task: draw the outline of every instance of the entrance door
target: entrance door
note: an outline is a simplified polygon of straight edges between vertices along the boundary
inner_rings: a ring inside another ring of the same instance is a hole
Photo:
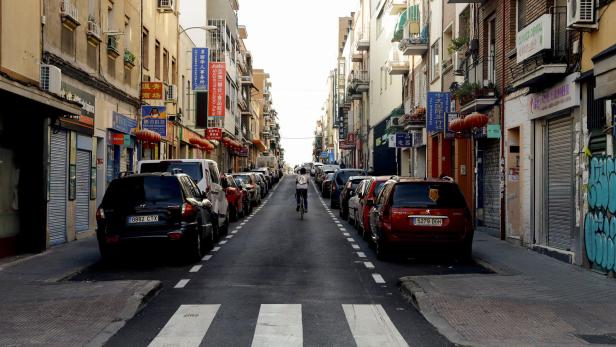
[[[89,224],[90,218],[90,186],[91,152],[82,150],[77,150],[76,180],[75,223],[76,232],[81,232],[88,231],[90,228]]]
[[[571,250],[572,225],[574,212],[573,200],[574,196],[573,185],[573,143],[572,118],[568,116],[548,121],[547,126],[547,154],[545,164],[546,210],[547,210],[545,223],[547,232],[547,240],[548,246],[564,250]]]
[[[51,132],[50,149],[50,184],[49,193],[48,216],[49,242],[52,246],[66,242],[66,229],[67,191],[67,160],[68,156],[67,135],[65,131],[60,130],[57,133]]]

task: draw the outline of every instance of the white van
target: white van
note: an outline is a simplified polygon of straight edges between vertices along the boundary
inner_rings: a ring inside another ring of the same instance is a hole
[[[216,161],[205,159],[171,159],[167,160],[143,160],[138,162],[137,173],[164,172],[168,172],[172,173],[176,169],[182,170],[182,172],[190,176],[197,184],[199,188],[212,203],[212,211],[218,215],[218,230],[224,232],[228,231],[229,221],[228,203],[225,192],[221,185],[219,170]]]

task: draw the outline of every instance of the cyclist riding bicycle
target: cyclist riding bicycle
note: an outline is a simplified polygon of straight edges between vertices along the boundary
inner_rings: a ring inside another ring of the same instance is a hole
[[[307,197],[308,185],[309,178],[306,172],[306,169],[302,167],[299,174],[296,179],[296,194],[297,204],[296,211],[299,211],[300,205],[300,196],[303,197],[304,205],[304,213],[307,213],[308,211],[307,207],[308,203]]]

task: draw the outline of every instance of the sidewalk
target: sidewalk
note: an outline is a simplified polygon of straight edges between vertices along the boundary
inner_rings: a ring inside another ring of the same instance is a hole
[[[156,294],[161,284],[157,281],[132,281],[82,282],[62,281],[99,260],[96,238],[90,238],[62,245],[39,255],[20,258],[12,263],[0,264],[0,346],[82,346],[86,345],[97,346],[101,345],[123,326],[125,322],[136,314],[147,299]]]
[[[431,324],[453,343],[466,346],[555,346],[616,345],[616,280],[573,265],[564,263],[522,247],[515,246],[477,231],[474,244],[474,257],[498,273],[485,275],[412,276],[400,278],[402,291],[409,296],[413,303]]]

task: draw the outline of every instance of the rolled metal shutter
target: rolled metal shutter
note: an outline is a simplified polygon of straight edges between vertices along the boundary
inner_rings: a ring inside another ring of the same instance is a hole
[[[66,242],[66,230],[67,192],[67,160],[68,156],[67,135],[66,131],[60,131],[55,134],[52,130],[50,142],[50,185],[48,209],[49,244],[54,245]]]
[[[548,246],[564,250],[570,250],[571,246],[572,224],[574,212],[573,199],[573,143],[572,118],[567,116],[549,121],[547,125],[547,157],[545,163],[546,169],[546,202],[547,208],[546,221],[548,236]]]
[[[76,232],[89,231],[90,209],[90,181],[91,159],[91,152],[87,151],[79,150],[77,152],[76,183],[76,207],[75,214]]]
[[[483,165],[483,183],[484,221],[484,225],[489,228],[500,229],[500,170],[499,166],[500,160],[500,145],[499,141],[493,141],[487,140],[483,146],[484,150]]]

